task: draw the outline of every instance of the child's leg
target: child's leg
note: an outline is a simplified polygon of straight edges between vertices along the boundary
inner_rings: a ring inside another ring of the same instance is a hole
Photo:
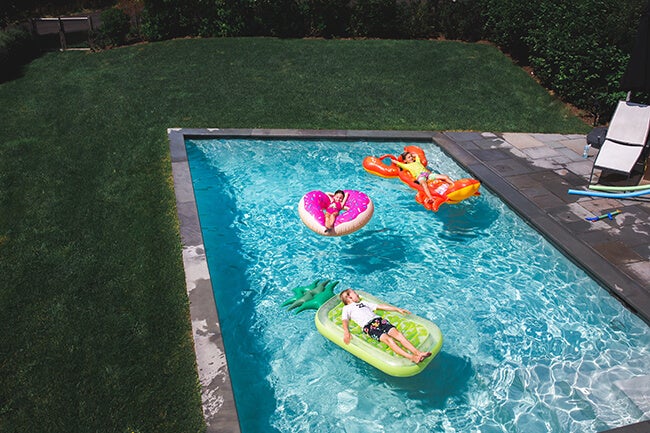
[[[404,348],[405,348],[414,355],[418,356],[421,360],[431,355],[431,352],[422,352],[417,349],[397,328],[392,328],[388,333],[389,336],[395,339],[401,343]]]
[[[427,179],[423,179],[423,180],[421,183],[422,186],[425,193],[429,199],[429,200],[433,201],[433,197],[429,189],[428,183]]]
[[[325,227],[327,228],[331,228],[332,224],[332,214],[328,213],[326,213],[325,218]]]
[[[326,213],[325,218],[325,224],[326,230],[328,230],[332,229],[336,218],[338,214],[338,212],[334,212],[336,213]]]
[[[415,363],[419,363],[422,359],[419,354],[412,353],[414,354],[409,353],[402,348],[395,340],[391,335],[385,333],[380,336],[380,341],[388,345],[393,351],[399,355],[411,360],[411,361]]]

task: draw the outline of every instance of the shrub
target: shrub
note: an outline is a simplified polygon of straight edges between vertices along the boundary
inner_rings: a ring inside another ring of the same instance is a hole
[[[216,1],[206,3],[198,23],[197,35],[203,37],[218,37],[238,35],[242,27],[238,22],[237,17],[233,17],[230,9],[224,0],[214,0]]]
[[[204,0],[198,2],[197,7],[193,14],[196,18],[196,29],[187,29],[188,34],[204,37],[247,36],[263,35],[263,28],[257,15],[259,7],[256,3],[256,0]],[[189,22],[193,21],[190,17]]]
[[[264,25],[264,34],[281,37],[302,37],[307,34],[308,10],[308,3],[298,0],[258,0],[257,5],[258,21]]]
[[[448,39],[454,39],[468,41],[476,41],[482,38],[483,30],[483,18],[480,12],[482,5],[480,1],[476,0],[440,0],[437,2],[436,15],[437,27],[444,36]]]
[[[140,31],[144,40],[151,41],[161,41],[172,37],[167,28],[165,21],[165,17],[160,13],[154,13],[145,7],[142,16],[142,22],[140,27]]]
[[[362,37],[393,38],[403,37],[398,30],[403,18],[403,9],[396,0],[358,0],[353,3],[350,27],[350,32],[353,36]]]
[[[412,0],[404,4],[404,18],[401,33],[408,38],[428,38],[437,37],[439,34],[436,29],[435,20],[435,7],[432,1],[425,0]]]
[[[0,69],[0,83],[16,77],[19,74],[22,67],[38,56],[39,51],[35,40],[31,33],[22,28],[14,28],[4,31],[0,31],[0,65],[3,65]]]
[[[120,9],[112,8],[102,12],[101,17],[102,24],[97,33],[95,43],[101,47],[124,45],[126,39],[131,27],[130,22],[130,17]]]
[[[508,53],[516,60],[524,64],[528,63],[528,47],[525,41],[531,26],[531,22],[536,19],[536,15],[535,11],[538,6],[537,2],[531,2],[516,0],[483,0],[484,20],[484,33],[487,38],[498,46],[504,51]]]
[[[309,36],[318,36],[327,38],[338,37],[344,37],[348,35],[351,13],[348,0],[310,0],[308,4],[309,5],[308,18],[308,27],[307,31]]]
[[[195,0],[184,1],[180,0],[145,0],[145,6],[142,18],[141,32],[144,39],[151,41],[155,41],[164,40],[191,35],[196,35],[198,32],[198,22],[199,10]]]
[[[629,59],[623,48],[634,39],[627,23],[620,21],[620,17],[627,15],[632,8],[621,8],[622,3],[615,0],[585,0],[571,5],[552,0],[540,0],[534,15],[538,18],[530,21],[528,34],[524,39],[528,47],[530,64],[533,68],[537,76],[546,87],[556,92],[563,100],[583,109],[590,110],[598,117],[609,118],[615,107],[616,101],[625,97],[625,92],[619,88],[619,82]],[[611,18],[618,15],[618,19]]]

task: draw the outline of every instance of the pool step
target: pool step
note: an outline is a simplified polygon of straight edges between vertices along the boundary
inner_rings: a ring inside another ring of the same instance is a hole
[[[621,380],[614,382],[615,386],[621,390],[644,414],[646,418],[650,417],[650,375],[636,377],[631,379]]]

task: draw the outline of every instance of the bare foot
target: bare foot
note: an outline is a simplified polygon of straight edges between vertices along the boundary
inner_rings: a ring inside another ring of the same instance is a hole
[[[421,362],[432,355],[431,352],[420,352],[416,355],[413,355],[411,358],[412,361],[417,364]]]

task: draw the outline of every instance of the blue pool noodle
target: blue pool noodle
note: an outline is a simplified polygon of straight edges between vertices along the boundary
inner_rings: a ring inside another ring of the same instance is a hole
[[[647,194],[650,194],[650,190],[645,190],[637,191],[626,193],[606,193],[602,192],[586,191],[569,189],[568,192],[570,194],[578,195],[599,197],[608,198],[624,198],[635,197]]]

